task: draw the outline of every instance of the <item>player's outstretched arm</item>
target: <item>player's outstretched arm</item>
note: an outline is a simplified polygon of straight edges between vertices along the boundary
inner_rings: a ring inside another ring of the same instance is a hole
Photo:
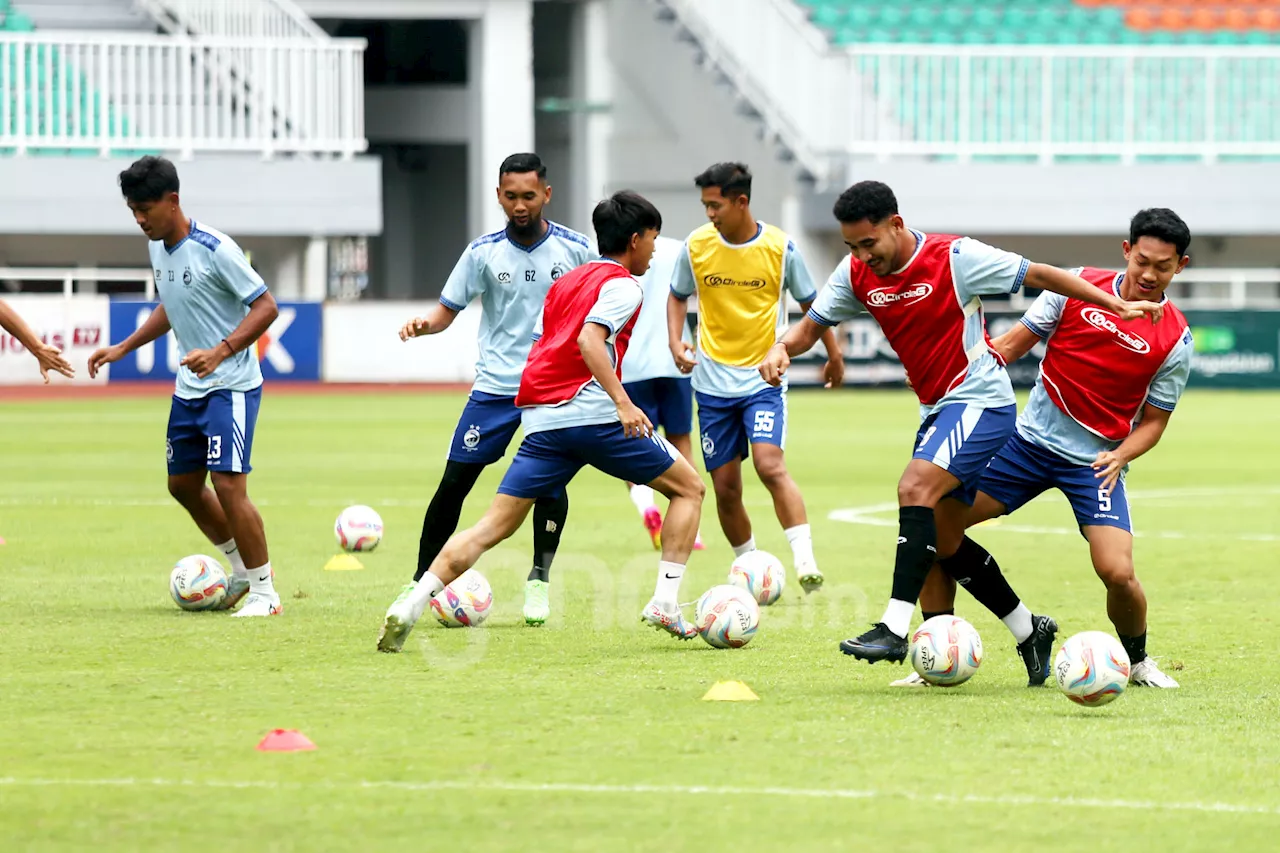
[[[642,437],[652,435],[653,425],[642,411],[632,403],[616,373],[609,354],[606,340],[611,331],[603,325],[593,322],[586,322],[577,339],[577,344],[585,362],[593,377],[616,405],[626,437]]]
[[[1092,464],[1096,477],[1102,480],[1100,488],[1110,490],[1127,465],[1155,447],[1161,438],[1168,424],[1171,412],[1148,403],[1144,405],[1140,422],[1129,435],[1115,450],[1101,452]]]
[[[992,340],[992,346],[1006,364],[1010,364],[1024,357],[1040,341],[1039,337],[1020,321],[1003,334]]]
[[[105,365],[116,361],[138,348],[154,341],[170,331],[171,327],[163,303],[156,308],[142,325],[135,332],[120,343],[113,346],[98,349],[89,357],[88,370],[90,378],[96,378],[97,372]]]
[[[251,303],[249,312],[233,332],[212,348],[203,350],[193,350],[185,355],[180,362],[194,373],[202,380],[212,374],[224,360],[253,345],[267,330],[280,313],[273,295],[268,291],[264,291]]]
[[[1107,291],[1094,286],[1078,276],[1053,266],[1039,263],[1030,263],[1024,281],[1025,286],[1049,291],[1099,306],[1126,320],[1135,319],[1145,314],[1150,315],[1152,322],[1158,322],[1163,313],[1162,308],[1158,303],[1147,301],[1128,302]]]
[[[823,330],[821,337],[827,356],[827,361],[823,368],[824,388],[839,388],[843,383],[845,369],[843,355],[840,349],[835,327],[828,327]],[[806,317],[814,300],[800,303],[801,310]]]
[[[813,347],[823,335],[825,328],[806,315],[799,323],[791,326],[783,336],[770,349],[759,368],[762,378],[770,385],[777,386],[781,384],[781,378],[789,367],[791,356],[803,354]]]
[[[400,330],[399,334],[401,341],[406,341],[410,338],[440,333],[449,327],[459,312],[440,303],[436,303],[423,315],[407,322]]]
[[[47,385],[50,381],[48,371],[53,370],[69,378],[74,378],[74,369],[62,355],[58,347],[42,342],[27,324],[4,300],[0,300],[0,327],[14,337],[37,359],[41,376]]]

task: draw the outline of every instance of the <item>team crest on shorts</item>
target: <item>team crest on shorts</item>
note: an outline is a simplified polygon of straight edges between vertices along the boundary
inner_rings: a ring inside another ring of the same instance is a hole
[[[715,446],[711,436],[707,433],[703,433],[701,440],[702,448],[704,455],[709,456],[714,455],[715,450]]]
[[[463,439],[464,446],[469,450],[475,450],[480,442],[481,438],[481,433],[479,427],[475,425],[470,425],[464,434]]]
[[[172,462],[174,458],[174,452],[172,444],[170,439],[166,438],[166,456],[167,462]]]

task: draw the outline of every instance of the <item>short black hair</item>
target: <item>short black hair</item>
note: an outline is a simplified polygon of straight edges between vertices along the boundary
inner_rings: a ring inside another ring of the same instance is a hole
[[[750,200],[752,185],[752,174],[745,164],[738,162],[724,162],[714,164],[694,178],[695,185],[700,188],[717,187],[725,198],[734,198],[738,196],[745,196]]]
[[[1142,236],[1149,236],[1174,245],[1179,257],[1185,256],[1191,241],[1191,233],[1185,221],[1169,208],[1148,208],[1140,211],[1131,219],[1129,241],[1131,246],[1135,245]]]
[[[175,165],[166,158],[149,155],[141,158],[119,174],[118,181],[124,196],[128,201],[135,203],[145,203],[158,201],[169,193],[179,193],[180,183]]]
[[[660,231],[662,226],[662,216],[653,203],[632,190],[621,190],[597,204],[592,215],[592,222],[596,234],[598,250],[603,255],[616,255],[627,251],[632,236],[652,229]]]
[[[499,174],[499,179],[509,173],[520,174],[535,172],[540,180],[545,181],[547,176],[547,168],[536,153],[517,153],[509,156],[501,163]]]
[[[834,217],[842,224],[850,224],[866,220],[874,224],[899,213],[898,202],[891,188],[882,182],[874,181],[862,181],[846,189],[838,198],[833,208]]]

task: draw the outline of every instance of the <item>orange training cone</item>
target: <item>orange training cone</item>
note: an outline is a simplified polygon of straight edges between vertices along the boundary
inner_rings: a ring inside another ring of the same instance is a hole
[[[276,751],[281,752],[304,751],[317,749],[315,744],[303,734],[297,730],[275,729],[266,735],[256,747],[257,751]]]

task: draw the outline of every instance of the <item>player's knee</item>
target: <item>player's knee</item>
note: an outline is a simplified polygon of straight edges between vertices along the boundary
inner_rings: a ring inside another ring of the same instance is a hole
[[[1115,559],[1104,562],[1095,563],[1095,571],[1100,579],[1108,589],[1120,589],[1138,585],[1132,559]]]
[[[715,479],[713,483],[714,491],[717,502],[721,504],[733,504],[742,502],[743,488],[740,480]]]
[[[768,488],[772,489],[782,485],[790,478],[783,457],[779,453],[778,455],[762,459],[758,454],[755,459],[755,468],[762,483]]]
[[[933,506],[938,502],[937,486],[915,472],[907,471],[899,481],[897,491],[899,506]]]
[[[190,476],[169,476],[167,484],[170,495],[178,502],[184,506],[200,500],[200,494],[204,488],[203,482],[196,483]]]

